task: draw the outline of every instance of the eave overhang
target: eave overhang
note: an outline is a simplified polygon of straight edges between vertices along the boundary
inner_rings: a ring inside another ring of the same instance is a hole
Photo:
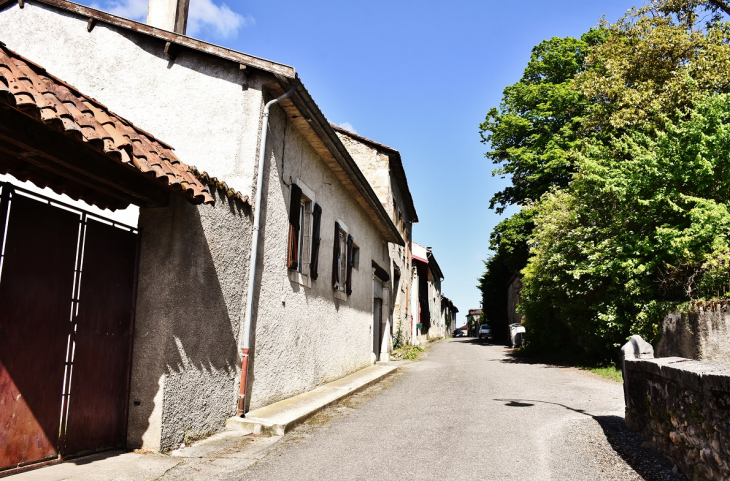
[[[296,127],[325,162],[344,186],[353,196],[377,226],[386,241],[402,246],[406,243],[366,178],[341,141],[297,75],[292,79],[277,75],[278,84],[269,86],[274,97],[282,95],[292,86],[297,86],[294,94],[279,103]]]
[[[27,3],[40,3],[80,15],[89,19],[90,23],[97,22],[103,23],[146,35],[175,45],[176,48],[186,48],[204,53],[287,78],[294,78],[296,74],[293,67],[254,56],[172,32],[120,17],[89,7],[65,0],[26,0],[22,0]],[[18,0],[0,0],[0,9],[8,5],[14,4]]]
[[[413,223],[418,223],[418,218],[413,199],[409,187],[400,152],[390,147],[349,131],[333,124],[330,124],[334,130],[350,137],[378,150],[388,155],[392,171],[398,184],[399,189],[404,197],[406,213]]]

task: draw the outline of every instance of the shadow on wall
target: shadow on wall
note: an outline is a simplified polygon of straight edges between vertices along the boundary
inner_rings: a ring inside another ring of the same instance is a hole
[[[526,409],[532,408],[537,404],[546,404],[558,406],[591,418],[601,426],[608,442],[617,454],[643,479],[647,481],[687,481],[681,473],[673,473],[672,468],[672,463],[652,448],[643,448],[642,440],[638,435],[627,428],[623,417],[612,415],[593,415],[582,409],[577,409],[560,403],[538,400],[514,399],[492,399],[495,401],[504,402],[505,406]]]
[[[226,419],[235,414],[239,364],[237,343],[244,299],[250,240],[250,212],[218,192],[215,206],[194,206],[174,195],[168,208],[140,209],[141,251],[128,436],[129,447],[152,446],[159,440],[161,450],[173,449],[182,442],[211,434],[223,428]]]

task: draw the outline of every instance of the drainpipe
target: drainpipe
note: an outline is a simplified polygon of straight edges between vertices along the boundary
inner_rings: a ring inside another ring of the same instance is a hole
[[[267,139],[270,107],[293,94],[296,89],[295,84],[283,95],[266,103],[263,112],[262,135],[260,146],[256,192],[253,232],[249,273],[249,279],[246,303],[246,310],[244,323],[246,327],[241,348],[241,374],[237,412],[237,416],[243,417],[245,409],[245,398],[247,387],[248,364],[252,334],[252,317],[257,257],[261,210],[261,204]]]

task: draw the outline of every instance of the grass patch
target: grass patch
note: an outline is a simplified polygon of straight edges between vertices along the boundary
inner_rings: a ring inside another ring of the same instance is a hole
[[[524,362],[536,362],[555,365],[557,366],[574,367],[591,372],[611,381],[619,382],[623,382],[622,370],[616,364],[596,361],[577,356],[573,353],[569,354],[563,353],[536,353],[530,350],[529,346],[526,348],[522,347],[514,348],[509,355],[515,359],[520,359]]]
[[[578,367],[593,373],[610,380],[617,382],[623,382],[622,371],[614,366],[604,367],[599,367],[577,366]]]
[[[426,350],[419,346],[411,345],[407,345],[393,351],[391,356],[396,359],[413,360],[417,360],[421,354]]]

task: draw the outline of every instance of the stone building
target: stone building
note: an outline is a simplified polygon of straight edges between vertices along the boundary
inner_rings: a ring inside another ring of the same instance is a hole
[[[481,320],[482,313],[482,309],[470,309],[465,317],[467,318],[468,334],[470,336],[477,336]]]
[[[456,317],[459,311],[450,299],[442,295],[441,298],[441,317],[445,326],[446,333],[451,334],[457,327],[457,322]]]
[[[412,298],[413,311],[418,313],[418,322],[414,327],[412,334],[412,339],[416,339],[420,342],[430,339],[443,338],[446,334],[445,320],[442,316],[441,299],[441,283],[445,278],[434,256],[431,248],[423,247],[413,241]]]
[[[387,360],[387,354],[392,347],[392,337],[399,332],[403,343],[410,343],[414,321],[409,302],[412,288],[411,261],[413,224],[419,222],[408,184],[400,153],[394,149],[339,127],[332,125],[339,137],[370,183],[381,202],[397,227],[405,242],[404,246],[388,243],[388,251],[390,259],[390,274],[393,281],[393,302],[391,306],[392,311],[387,323],[382,326],[382,337],[381,360]]]
[[[522,286],[521,277],[519,272],[515,272],[511,277],[508,282],[507,302],[508,324],[522,323],[523,315],[518,311],[518,306],[520,302],[520,298]]]
[[[0,450],[0,469],[117,446],[166,450],[221,430],[228,417],[296,395],[370,365],[379,355],[382,312],[390,312],[391,264],[387,243],[405,248],[401,232],[292,67],[202,42],[172,31],[124,19],[63,0],[28,0],[4,4],[0,10],[0,39],[8,48],[0,68],[0,96],[11,108],[0,109],[0,128],[6,130],[31,122],[20,133],[0,135],[0,164],[6,173],[102,207],[118,210],[130,204],[139,206],[138,226],[122,239],[129,260],[119,274],[131,294],[118,302],[127,323],[112,348],[103,351],[119,365],[119,382],[97,384],[82,377],[81,358],[65,360],[73,370],[73,389],[63,376],[66,333],[57,333],[64,342],[61,354],[27,342],[23,349],[40,351],[23,373],[13,376],[6,344],[20,345],[4,335],[0,349],[0,374],[9,376],[17,389],[36,389],[26,379],[36,365],[45,375],[40,398],[56,398],[93,410],[106,398],[109,410],[96,410],[102,424],[89,424],[82,443],[60,443],[68,427],[58,419],[59,409],[27,401],[26,414],[34,433],[32,439],[8,432],[2,433],[19,443],[46,440],[48,451]],[[82,284],[80,306],[95,304],[107,318],[112,299],[102,293],[90,304]],[[102,265],[111,265],[121,248],[108,241],[99,245]],[[23,199],[12,196],[13,187],[3,188],[12,221]],[[5,403],[0,403],[0,425],[17,415]],[[62,366],[59,381],[46,376],[45,364]],[[69,312],[66,293],[49,312]],[[90,325],[74,321],[74,335],[80,341]],[[27,134],[26,151],[19,152],[12,144],[20,134]],[[3,330],[19,326],[3,309]],[[0,289],[19,284],[4,272]],[[69,234],[69,249],[76,253],[75,235]],[[57,140],[58,151],[46,152],[47,144]],[[76,283],[75,274],[72,255],[69,282]],[[114,419],[114,426],[104,428],[103,419]],[[102,268],[97,274],[105,279],[111,275]],[[73,390],[86,385],[85,397]],[[3,386],[2,399],[12,394]]]

